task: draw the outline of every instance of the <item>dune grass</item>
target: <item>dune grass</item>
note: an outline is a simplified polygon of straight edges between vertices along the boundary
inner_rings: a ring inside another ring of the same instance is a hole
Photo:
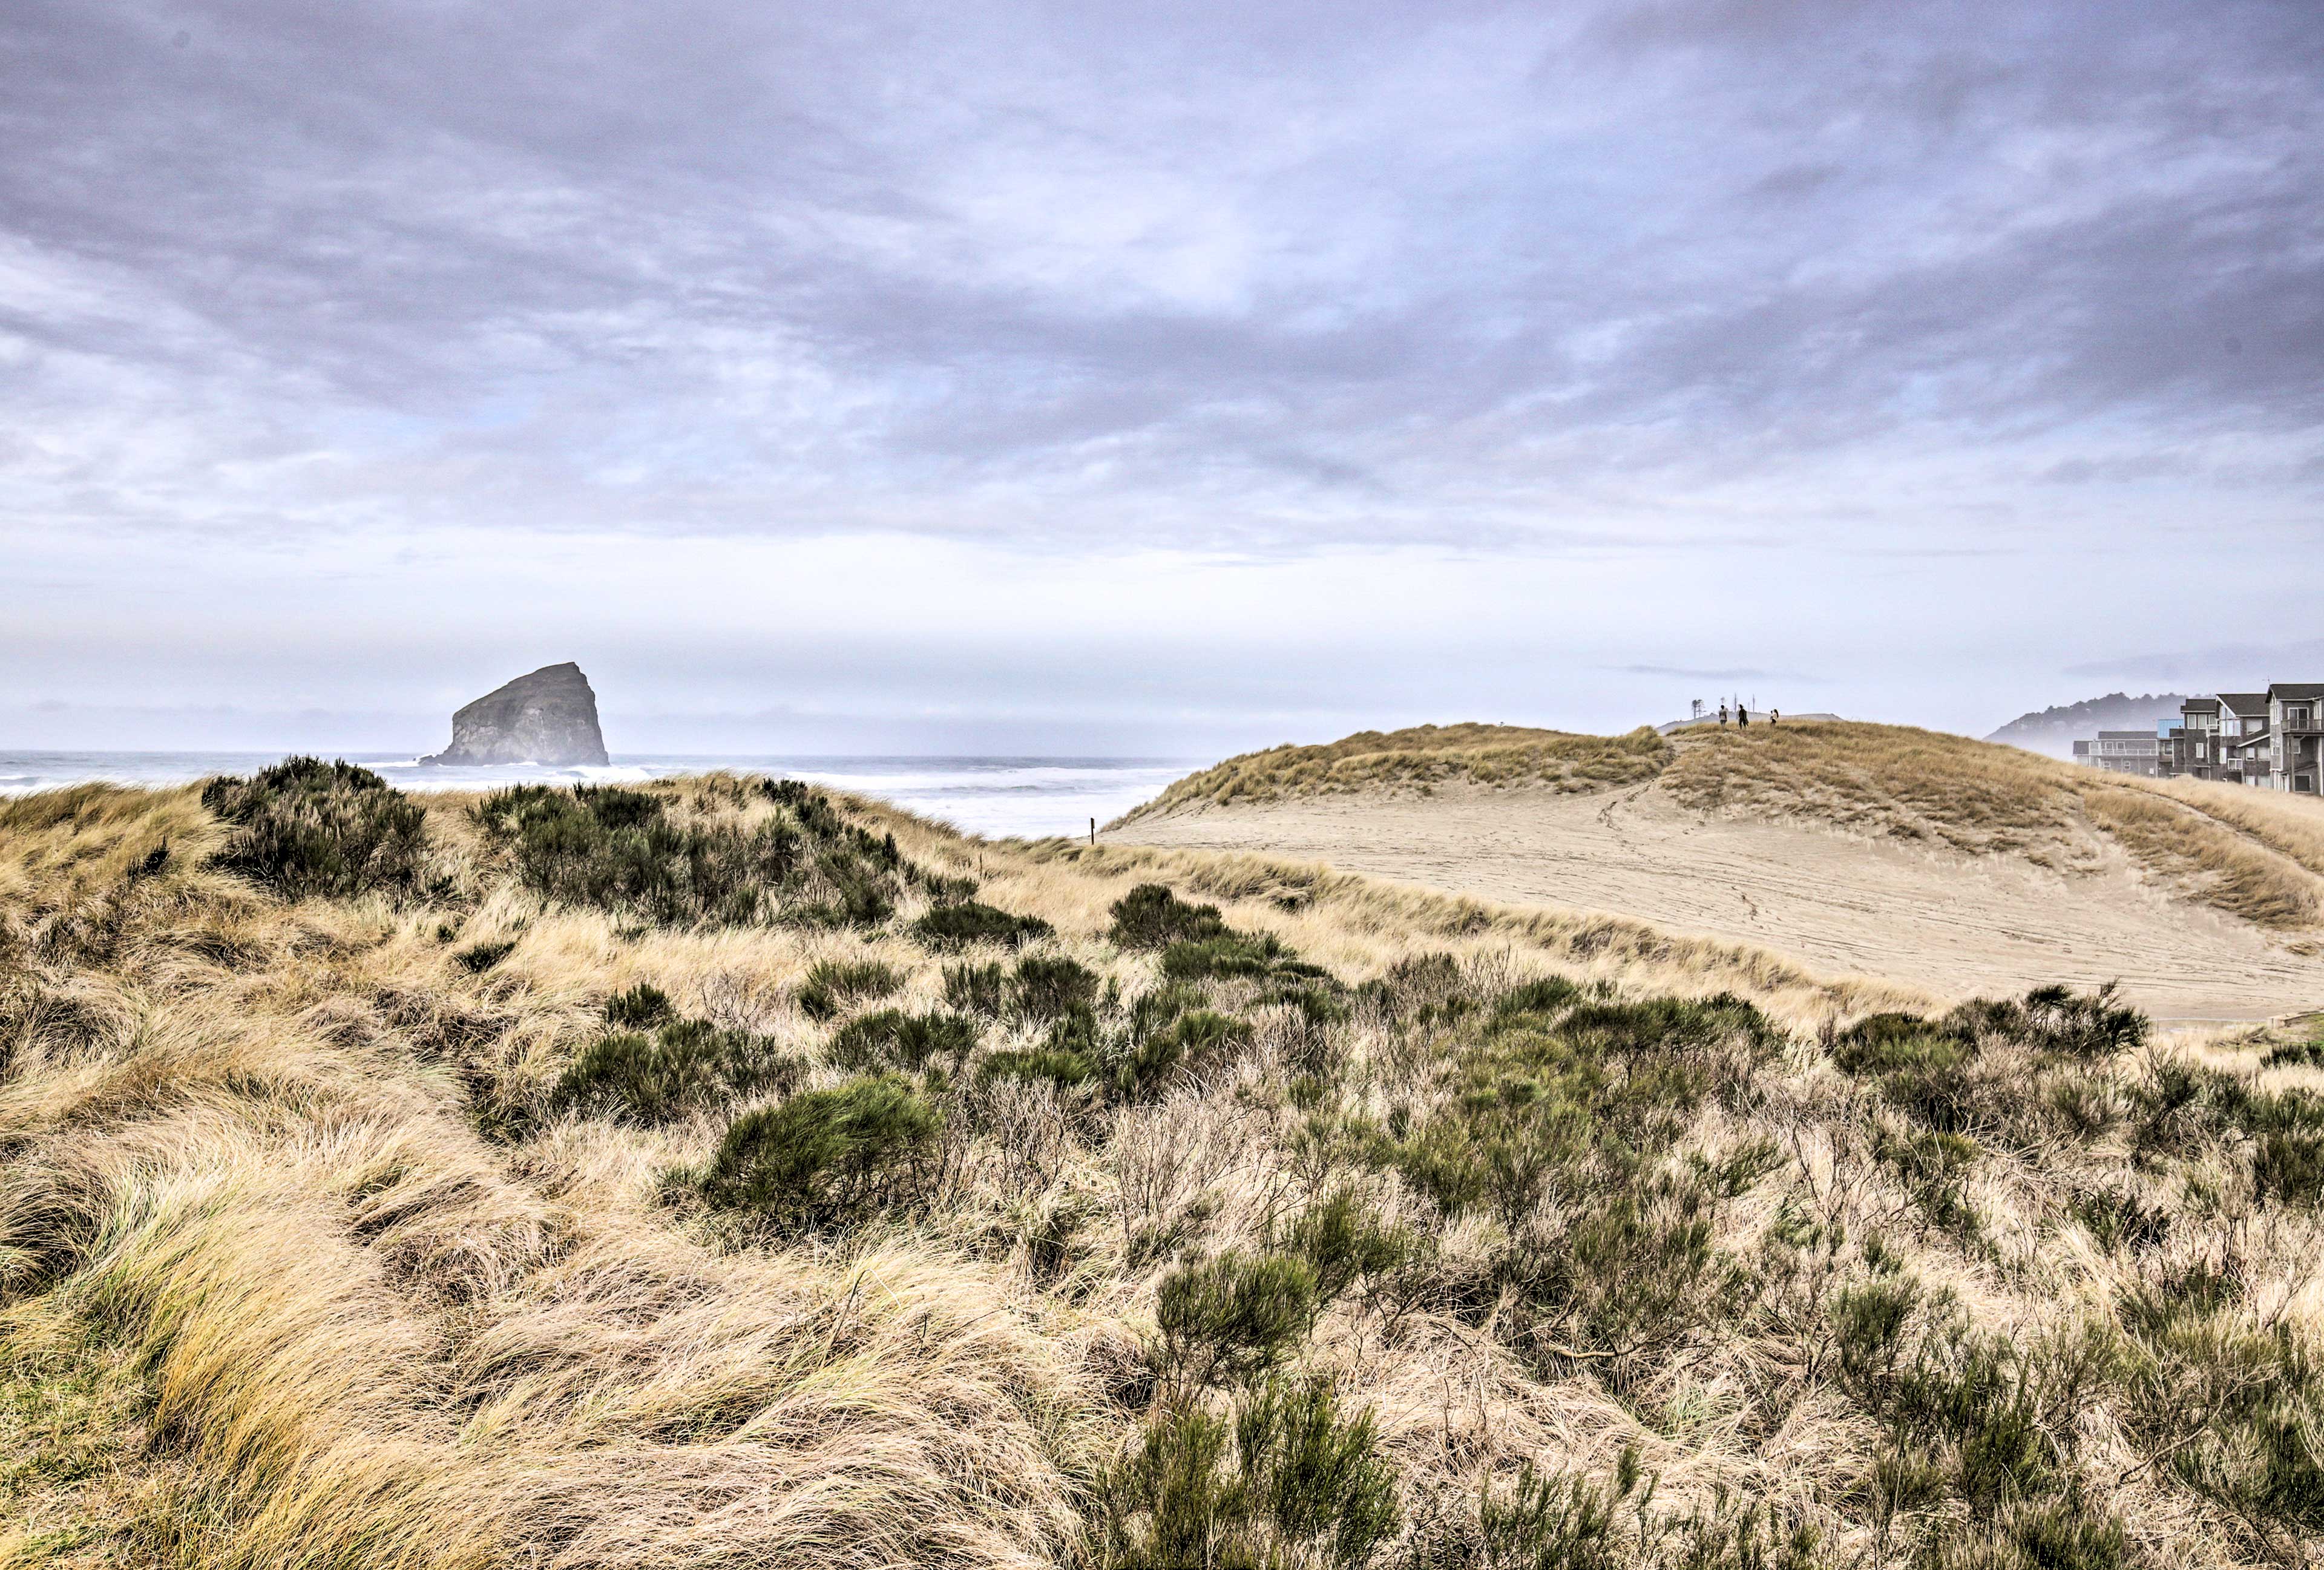
[[[1426,725],[1389,733],[1364,732],[1323,745],[1286,745],[1240,756],[1180,780],[1121,820],[1229,803],[1261,803],[1292,797],[1371,790],[1431,790],[1457,780],[1491,787],[1530,786],[1575,791],[1596,790],[1652,778],[1670,760],[1669,744],[1647,726],[1621,736],[1607,737],[1511,726],[1462,724],[1443,727]]]
[[[2278,1043],[2157,1042],[2112,1001],[2059,993],[1963,1007],[1637,926],[1502,910],[1255,859],[1071,845],[976,845],[877,805],[825,799],[860,865],[895,857],[884,919],[847,915],[836,885],[775,870],[750,906],[712,899],[689,920],[623,891],[671,885],[650,864],[602,901],[480,827],[473,799],[425,799],[416,880],[328,894],[244,870],[198,792],[87,790],[0,806],[0,1565],[447,1567],[974,1565],[1932,1566],[2301,1564],[2324,1547],[2318,1309],[2324,1301],[2324,1073]],[[671,855],[791,811],[755,782],[714,778],[648,789]],[[919,924],[970,897],[1016,921]]]

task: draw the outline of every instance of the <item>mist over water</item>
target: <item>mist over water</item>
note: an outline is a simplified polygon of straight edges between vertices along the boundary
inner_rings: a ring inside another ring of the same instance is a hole
[[[973,835],[1030,838],[1087,833],[1090,818],[1103,823],[1158,793],[1170,781],[1213,760],[1076,757],[620,754],[606,767],[422,768],[412,755],[347,753],[346,760],[370,768],[400,790],[484,790],[521,783],[622,783],[719,770],[793,778],[883,799]],[[246,774],[281,760],[281,752],[126,752],[0,751],[0,795],[18,795],[92,780],[136,785],[176,785],[217,774]]]

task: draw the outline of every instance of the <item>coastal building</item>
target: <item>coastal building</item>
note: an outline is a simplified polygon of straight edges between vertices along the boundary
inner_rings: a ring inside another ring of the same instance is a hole
[[[2156,731],[2102,730],[2094,740],[2073,742],[2074,762],[2116,772],[2158,778],[2166,745],[2159,726]]]
[[[2179,719],[2159,722],[2153,735],[2139,731],[2102,731],[2095,739],[2073,742],[2074,762],[2110,771],[2154,778],[2181,777],[2223,781],[2304,794],[2324,794],[2324,683],[2273,683],[2264,692],[2221,693],[2184,702]]]
[[[2221,706],[2218,697],[2194,697],[2182,703],[2181,722],[2168,727],[2164,738],[2167,754],[2161,760],[2164,775],[2209,780],[2220,778],[2218,749]]]
[[[2269,783],[2278,790],[2317,795],[2324,771],[2324,756],[2319,753],[2324,743],[2324,683],[2275,683],[2268,688]]]

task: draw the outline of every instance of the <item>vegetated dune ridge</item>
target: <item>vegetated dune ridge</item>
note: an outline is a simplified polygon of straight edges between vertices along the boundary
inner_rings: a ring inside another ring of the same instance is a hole
[[[2324,806],[2239,787],[2100,775],[2008,748],[1901,727],[1818,723],[1681,733],[1637,779],[1578,791],[1568,776],[1545,787],[1517,769],[1472,770],[1470,760],[1494,746],[1588,757],[1587,739],[1464,726],[1380,738],[1392,765],[1372,764],[1360,737],[1329,749],[1275,749],[1194,775],[1112,827],[1133,843],[1258,853],[1508,901],[1620,913],[1660,927],[1766,947],[1819,972],[1876,974],[1947,996],[2019,989],[2046,976],[2092,985],[2118,978],[2131,998],[2164,1018],[2263,1019],[2324,1005],[2324,958],[2314,932],[2324,904]],[[1645,762],[1650,732],[1611,740]],[[1461,738],[1431,753],[1429,736]]]
[[[614,790],[404,799],[359,771],[314,764],[197,792],[84,788],[0,805],[0,1565],[476,1567],[994,1565],[2181,1565],[2292,1563],[2324,1544],[2319,1330],[2324,1039],[2209,1032],[2144,1048],[2136,1015],[2065,993],[1932,1017],[1900,989],[1814,978],[1760,950],[1402,889],[1252,858],[1065,844],[983,845],[872,804],[731,776]]]

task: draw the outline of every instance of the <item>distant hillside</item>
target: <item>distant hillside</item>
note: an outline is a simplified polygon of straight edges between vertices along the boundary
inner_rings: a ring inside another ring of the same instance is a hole
[[[2186,698],[2183,695],[2167,694],[2131,697],[2120,692],[2022,716],[1987,736],[1985,740],[2061,758],[2071,757],[2071,741],[2093,737],[2099,729],[2148,729],[2159,720],[2177,717]]]

